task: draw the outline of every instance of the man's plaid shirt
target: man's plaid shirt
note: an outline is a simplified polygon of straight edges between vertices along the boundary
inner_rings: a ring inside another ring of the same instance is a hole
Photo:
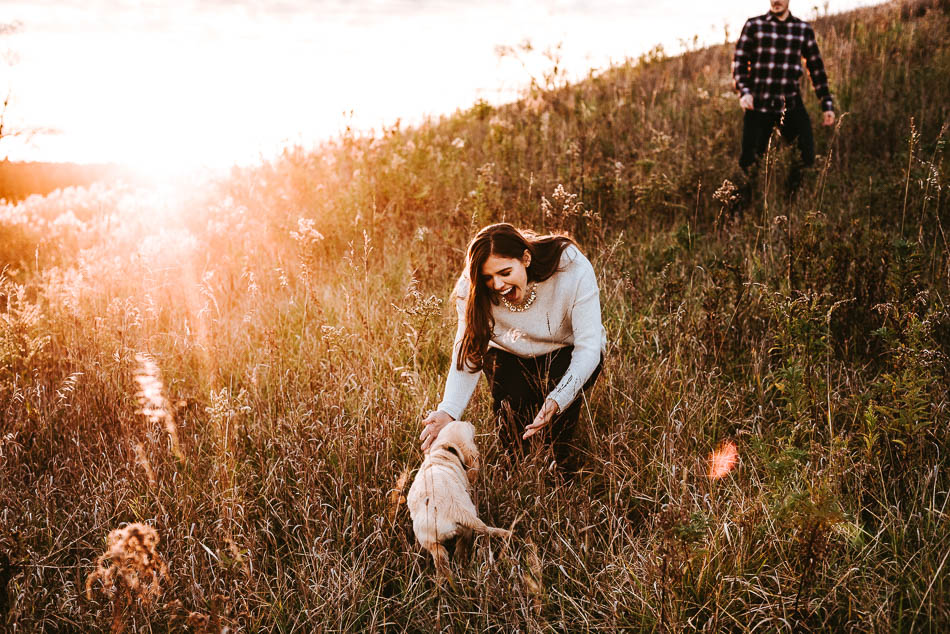
[[[763,112],[780,112],[784,110],[786,99],[800,94],[799,81],[803,73],[801,59],[805,58],[814,89],[824,111],[833,110],[833,104],[824,67],[812,27],[807,23],[789,14],[785,21],[780,21],[772,13],[748,19],[743,28],[735,50],[733,72],[736,89],[743,95],[749,93],[753,94],[755,110]]]

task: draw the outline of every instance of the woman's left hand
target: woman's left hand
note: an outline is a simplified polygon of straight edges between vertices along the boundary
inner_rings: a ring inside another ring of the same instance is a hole
[[[523,435],[523,439],[529,438],[549,425],[553,418],[559,411],[559,405],[553,399],[547,398],[541,409],[535,418],[533,422],[526,427],[526,431]]]

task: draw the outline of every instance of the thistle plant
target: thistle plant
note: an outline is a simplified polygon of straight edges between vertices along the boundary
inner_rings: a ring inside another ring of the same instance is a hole
[[[161,594],[161,583],[168,579],[168,567],[156,549],[160,541],[157,531],[147,524],[133,523],[122,528],[114,529],[108,534],[106,551],[97,559],[96,568],[87,578],[85,584],[87,600],[92,601],[97,593],[103,595],[112,602],[113,610],[111,629],[113,633],[124,631],[128,623],[129,611],[135,603],[147,606]]]

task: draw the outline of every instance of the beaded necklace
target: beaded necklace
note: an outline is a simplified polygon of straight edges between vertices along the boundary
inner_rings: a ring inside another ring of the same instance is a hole
[[[536,288],[537,282],[532,282],[528,288],[528,297],[520,304],[516,305],[511,303],[503,296],[501,296],[501,300],[508,310],[515,312],[522,312],[528,309],[533,303],[537,297]]]

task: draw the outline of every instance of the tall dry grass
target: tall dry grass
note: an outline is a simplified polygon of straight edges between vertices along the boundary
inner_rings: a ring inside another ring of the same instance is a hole
[[[11,630],[175,629],[308,630],[780,630],[939,631],[947,627],[947,453],[950,260],[945,152],[950,95],[947,2],[899,3],[821,19],[816,24],[842,117],[834,132],[818,131],[820,165],[793,196],[782,187],[791,151],[776,144],[753,200],[740,210],[733,188],[740,116],[728,84],[729,45],[669,57],[658,51],[569,87],[554,82],[501,109],[482,104],[414,128],[392,127],[372,136],[347,133],[315,151],[296,149],[254,169],[237,169],[224,181],[174,195],[124,187],[69,190],[0,208],[0,624]],[[399,501],[408,473],[419,463],[418,421],[439,399],[455,322],[448,296],[474,230],[497,220],[574,233],[598,271],[609,343],[605,369],[582,415],[587,475],[569,486],[558,482],[543,455],[512,465],[496,445],[484,389],[466,412],[478,429],[485,461],[476,504],[491,525],[518,524],[509,548],[480,543],[472,563],[458,567],[459,593],[440,592]],[[156,550],[169,572],[150,601],[120,612],[108,597],[83,592],[111,530],[142,522],[162,535]],[[733,444],[736,465],[721,478],[709,478],[711,453]]]

